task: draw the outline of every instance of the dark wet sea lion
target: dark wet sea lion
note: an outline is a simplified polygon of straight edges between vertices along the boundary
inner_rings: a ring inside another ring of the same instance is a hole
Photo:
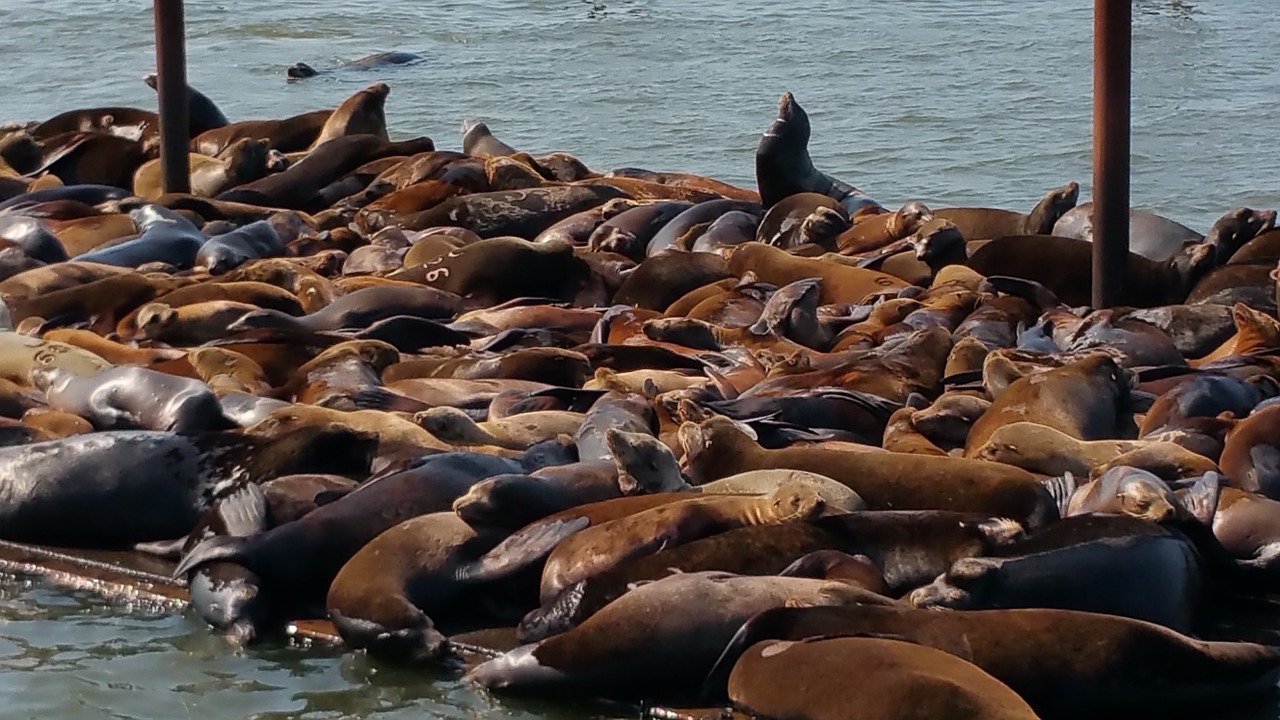
[[[653,237],[671,220],[690,208],[693,204],[682,201],[667,200],[639,205],[604,221],[592,233],[587,242],[588,247],[594,251],[615,252],[636,260],[642,259]]]
[[[248,224],[231,231],[210,237],[199,249],[195,257],[195,263],[205,268],[212,275],[221,275],[251,260],[283,253],[284,247],[281,236],[270,222],[264,220]]]
[[[188,84],[187,89],[189,133],[193,138],[206,131],[226,126],[229,122],[226,116],[211,99]],[[158,90],[158,76],[152,72],[143,77],[143,81],[146,85],[154,90]]]
[[[661,312],[686,293],[696,288],[732,276],[728,263],[717,255],[706,253],[677,254],[671,253],[645,259],[636,269],[629,274],[613,298],[614,304],[633,306]]]
[[[55,136],[45,141],[45,153],[42,163],[30,176],[46,172],[59,178],[64,185],[100,184],[126,188],[132,187],[132,177],[137,168],[145,161],[146,155],[140,144],[131,140],[104,133],[73,133]]]
[[[777,118],[764,133],[756,148],[756,174],[762,205],[767,209],[786,197],[801,192],[813,192],[830,196],[839,203],[852,215],[862,206],[876,204],[859,190],[814,168],[807,149],[811,130],[808,117],[789,91],[780,97]]]
[[[589,267],[574,254],[572,246],[562,241],[534,243],[519,238],[493,237],[472,243],[423,264],[425,284],[488,306],[522,297],[541,297],[570,300],[587,277]]]
[[[567,693],[590,690],[594,695],[618,699],[674,699],[695,697],[702,680],[729,639],[745,620],[768,608],[788,604],[843,604],[849,602],[888,603],[886,599],[839,582],[794,578],[736,576],[719,572],[681,574],[646,584],[627,593],[571,631],[511,651],[472,669],[466,678],[492,690],[512,692]]]
[[[362,70],[368,70],[408,64],[423,60],[422,56],[414,53],[401,51],[378,52],[336,66],[335,70],[349,69]],[[290,80],[310,78],[318,75],[330,73],[334,71],[326,69],[317,70],[306,63],[298,62],[286,69],[286,75]]]
[[[92,433],[39,444],[0,449],[0,482],[7,488],[0,519],[5,539],[79,547],[129,546],[137,542],[172,539],[188,532],[212,499],[243,482],[259,482],[275,476],[329,467],[367,466],[373,448],[370,437],[338,428],[316,428],[271,441],[229,433],[182,436],[164,432],[124,431]]]
[[[519,151],[496,138],[485,123],[475,120],[467,120],[462,123],[462,147],[465,154],[481,157],[495,157],[516,155]]]
[[[38,220],[17,215],[18,216],[0,216],[0,239],[12,242],[22,249],[23,253],[34,259],[43,262],[60,262],[68,259],[68,253],[61,240]]]
[[[685,451],[685,464],[694,480],[704,482],[763,467],[782,467],[809,471],[834,478],[855,490],[872,509],[909,509],[975,512],[1014,518],[1031,529],[1053,521],[1057,512],[1047,490],[1027,472],[999,464],[950,458],[901,454],[853,453],[801,446],[769,451],[760,447],[730,422],[713,419],[699,426],[689,422],[681,426],[680,439]]]
[[[762,639],[799,640],[809,637],[874,635],[898,638],[926,645],[967,660],[1007,684],[1047,719],[1149,712],[1180,714],[1190,707],[1205,709],[1205,703],[1218,703],[1269,690],[1280,662],[1280,655],[1274,647],[1249,643],[1202,641],[1152,624],[1115,616],[1056,609],[1031,609],[941,612],[865,605],[829,608],[780,608],[766,611],[746,623],[727,648],[707,682],[708,701],[725,691],[729,671],[740,654]]]
[[[80,415],[102,430],[120,430],[135,429],[189,433],[231,429],[235,425],[224,416],[216,396],[204,382],[175,376],[136,366],[121,366],[107,369],[93,375],[83,376],[57,368],[42,368],[33,372],[32,383],[46,392],[51,407]]]
[[[591,236],[602,223],[613,218],[622,213],[640,206],[637,201],[625,198],[617,198],[597,207],[574,214],[558,222],[537,235],[533,240],[536,243],[544,243],[553,240],[560,240],[576,247],[586,246]]]
[[[859,720],[896,720],[907,717],[919,720],[1038,720],[1038,716],[1018,694],[990,674],[954,655],[922,645],[877,637],[817,637],[794,641],[765,641],[742,651],[727,680],[727,694],[734,707],[755,717],[787,718],[791,720],[837,720],[850,717],[849,710],[856,705]]]
[[[1262,401],[1280,394],[1280,386],[1275,378],[1260,374],[1247,379],[1224,374],[1205,373],[1195,375],[1160,395],[1145,414],[1139,430],[1140,437],[1176,428],[1190,418],[1200,417],[1213,418],[1229,412],[1234,417],[1245,417]]]
[[[914,607],[941,607],[961,610],[1042,607],[1107,613],[1151,622],[1185,633],[1193,629],[1203,590],[1201,560],[1193,544],[1180,533],[1147,521],[1125,515],[1085,515],[1066,518],[1019,542],[1001,547],[997,557],[963,558],[930,585],[914,590],[908,600]]]
[[[428,287],[409,287],[397,285],[365,288],[342,296],[318,311],[296,318],[283,312],[262,310],[244,316],[232,327],[232,331],[256,328],[278,328],[287,330],[330,331],[345,328],[364,328],[379,320],[399,315],[412,315],[429,319],[449,319],[461,308],[461,301],[456,295]]]
[[[311,145],[332,113],[332,109],[312,111],[282,119],[240,121],[194,135],[191,151],[214,157],[236,141],[242,139],[266,139],[271,149],[285,153],[303,151]]]
[[[1028,215],[1003,209],[958,207],[938,208],[933,212],[936,217],[948,220],[955,224],[967,240],[979,240],[1014,235],[1047,235],[1054,234],[1055,225],[1062,216],[1076,206],[1079,195],[1079,184],[1073,181],[1049,191]]]
[[[165,262],[183,269],[190,268],[199,249],[206,240],[197,227],[181,214],[159,205],[147,205],[142,208],[129,212],[140,234],[137,238],[110,247],[100,248],[78,256],[73,260],[133,267],[156,261]]]
[[[723,199],[697,203],[682,212],[663,225],[652,238],[645,249],[645,254],[651,257],[671,248],[677,247],[677,241],[696,225],[712,222],[727,212],[736,211],[757,214],[762,213],[758,204],[734,200]]]

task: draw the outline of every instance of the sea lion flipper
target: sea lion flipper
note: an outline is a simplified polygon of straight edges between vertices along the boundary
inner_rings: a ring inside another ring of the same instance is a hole
[[[470,580],[478,581],[502,578],[546,556],[563,540],[592,524],[585,515],[572,518],[538,523],[511,536],[466,568],[458,570]]]
[[[242,537],[220,535],[208,538],[195,546],[179,563],[173,572],[173,577],[177,578],[185,575],[196,567],[218,560],[232,560],[238,557],[246,539]]]
[[[1058,508],[1059,515],[1065,518],[1070,498],[1078,487],[1073,474],[1068,471],[1061,476],[1043,479],[1041,483],[1053,498]]]
[[[220,500],[217,505],[217,514],[222,521],[228,535],[242,537],[259,533],[267,530],[267,503],[265,494],[257,484],[248,483],[235,490]]]
[[[181,557],[182,549],[188,539],[185,537],[168,540],[137,543],[132,547],[135,551],[168,559],[176,560]]]
[[[347,489],[331,489],[318,492],[313,498],[313,502],[319,507],[329,504],[338,500],[350,493],[353,490]]]
[[[1191,517],[1206,525],[1211,526],[1218,505],[1219,495],[1220,477],[1218,473],[1210,471],[1193,482],[1188,491],[1179,498],[1183,506]]]

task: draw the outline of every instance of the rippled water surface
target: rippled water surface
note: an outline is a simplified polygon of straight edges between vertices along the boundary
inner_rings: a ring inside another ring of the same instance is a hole
[[[532,151],[570,150],[596,169],[627,166],[696,171],[747,185],[753,183],[753,149],[783,90],[791,90],[812,115],[814,163],[891,205],[916,197],[936,204],[979,204],[1028,209],[1045,190],[1073,178],[1089,189],[1092,2],[1085,0],[939,0],[764,2],[760,0],[528,0],[462,1],[196,0],[187,3],[189,78],[233,119],[280,116],[333,105],[362,85],[381,79],[393,86],[387,110],[393,136],[429,135],[443,148],[458,148],[460,120],[480,116],[509,144]],[[188,615],[140,613],[85,596],[9,582],[0,586],[0,718],[96,718],[565,717],[564,711],[492,701],[451,680],[375,666],[366,659],[320,650],[274,648],[234,654]],[[1133,202],[1203,230],[1230,205],[1280,206],[1273,151],[1280,133],[1274,117],[1280,82],[1275,1],[1163,2],[1135,1]],[[139,0],[0,0],[0,121],[38,119],[75,107],[154,104],[154,95],[139,79],[153,68],[150,3]],[[301,60],[319,68],[392,48],[420,53],[423,62],[376,73],[344,72],[287,84],[283,68]]]

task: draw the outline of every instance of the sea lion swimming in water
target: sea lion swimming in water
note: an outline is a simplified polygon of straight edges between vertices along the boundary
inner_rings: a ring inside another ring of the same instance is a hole
[[[358,59],[339,64],[336,68],[318,70],[303,62],[298,62],[286,69],[286,75],[288,79],[293,80],[304,79],[332,73],[339,70],[372,70],[395,66],[411,64],[422,60],[423,56],[414,53],[401,51],[391,51],[371,54]]]

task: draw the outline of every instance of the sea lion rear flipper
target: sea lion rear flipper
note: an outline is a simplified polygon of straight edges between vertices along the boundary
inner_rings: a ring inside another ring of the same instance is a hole
[[[185,537],[169,540],[137,543],[132,547],[135,551],[167,559],[176,560],[181,557],[182,549],[188,539]]]
[[[530,564],[545,557],[563,540],[591,524],[590,519],[584,516],[547,522],[539,522],[512,535],[469,566],[458,569],[458,577],[473,581],[485,581],[505,577]]]
[[[348,495],[353,490],[349,489],[331,489],[318,492],[313,498],[313,502],[319,507],[332,503]]]
[[[246,537],[226,536],[213,536],[199,543],[181,560],[173,572],[173,578],[181,577],[197,567],[217,560],[233,560],[238,557],[245,542]]]
[[[1218,473],[1211,471],[1195,480],[1186,493],[1178,497],[1189,515],[1205,525],[1211,526],[1218,505],[1219,495],[1220,477]]]
[[[1061,300],[1049,288],[1038,282],[1022,278],[1007,276],[993,275],[986,278],[986,283],[991,287],[1001,293],[1022,298],[1035,306],[1042,311],[1062,306]]]
[[[1068,471],[1061,476],[1043,479],[1041,483],[1048,491],[1053,498],[1058,508],[1059,515],[1065,518],[1070,498],[1077,488],[1077,484],[1072,473]]]

